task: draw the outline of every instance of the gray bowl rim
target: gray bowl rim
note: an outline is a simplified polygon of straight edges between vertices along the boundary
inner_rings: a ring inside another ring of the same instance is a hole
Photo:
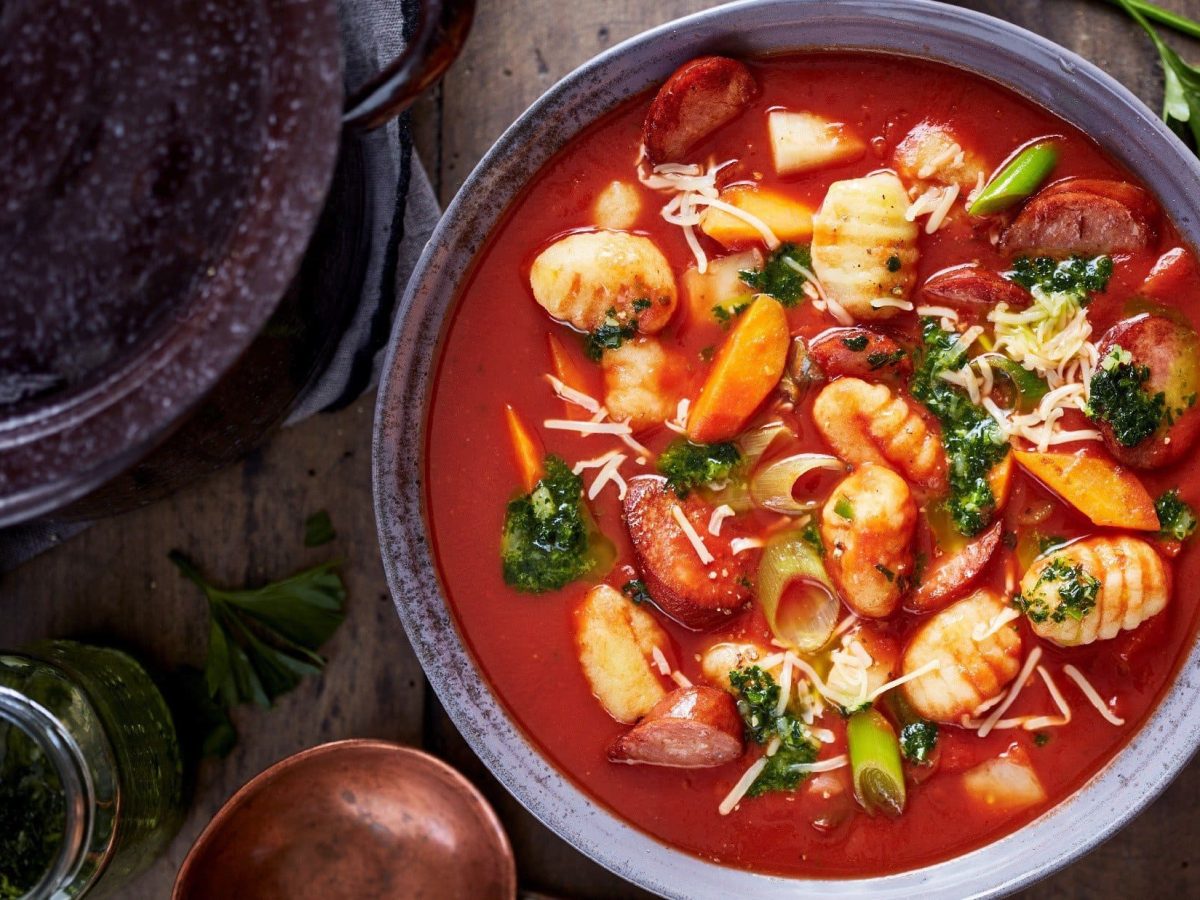
[[[373,448],[375,505],[384,566],[397,611],[425,673],[453,722],[490,771],[536,817],[580,851],[622,877],[664,896],[698,898],[746,895],[774,899],[816,891],[829,897],[999,897],[1035,882],[1086,854],[1143,810],[1185,766],[1200,743],[1200,646],[1194,645],[1165,697],[1126,746],[1079,790],[1029,824],[985,846],[930,866],[871,878],[789,878],[727,867],[666,845],[606,810],[551,764],[518,725],[482,678],[443,596],[424,521],[424,424],[440,339],[463,276],[493,226],[533,172],[579,130],[628,97],[658,83],[685,60],[705,52],[756,55],[810,49],[860,49],[939,60],[999,82],[1081,128],[1153,190],[1189,245],[1200,246],[1195,184],[1200,183],[1200,163],[1145,105],[1107,74],[1072,52],[1006,21],[928,0],[743,0],[669,22],[614,46],[561,79],[500,136],[455,196],[419,261],[397,316],[378,397]]]

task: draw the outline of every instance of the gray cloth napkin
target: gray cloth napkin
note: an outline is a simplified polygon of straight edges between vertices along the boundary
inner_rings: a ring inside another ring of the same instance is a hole
[[[375,131],[357,138],[363,145],[369,196],[370,253],[362,294],[327,368],[303,393],[286,421],[290,425],[321,412],[341,409],[375,385],[398,299],[441,213],[425,172],[414,153],[407,114]],[[401,52],[418,12],[415,0],[339,0],[347,91],[352,90]],[[82,531],[88,524],[36,521],[0,530],[0,572],[7,571]]]

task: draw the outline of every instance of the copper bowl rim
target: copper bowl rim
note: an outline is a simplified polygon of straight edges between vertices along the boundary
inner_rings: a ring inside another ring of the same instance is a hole
[[[442,760],[424,751],[385,740],[354,738],[334,741],[307,748],[273,763],[246,782],[220,807],[190,847],[177,873],[170,900],[186,900],[186,883],[206,847],[251,798],[280,775],[314,758],[337,754],[348,749],[371,749],[414,758],[449,777],[450,782],[460,788],[478,813],[487,833],[497,839],[510,896],[516,895],[516,876],[515,859],[510,841],[497,814],[482,793],[461,773]]]

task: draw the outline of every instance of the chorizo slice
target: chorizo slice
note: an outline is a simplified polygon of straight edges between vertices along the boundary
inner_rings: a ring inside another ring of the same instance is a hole
[[[701,685],[674,690],[655,705],[638,725],[616,739],[609,749],[608,756],[611,762],[686,768],[703,768],[719,766],[737,759],[744,751],[744,727],[732,696],[717,687]]]
[[[995,272],[976,264],[966,264],[939,272],[927,279],[919,291],[924,302],[946,306],[960,312],[982,316],[1002,302],[1012,309],[1023,309],[1031,303],[1031,296],[1025,289]]]
[[[920,583],[905,603],[906,608],[918,613],[933,612],[964,595],[987,566],[1001,542],[1003,523],[997,522],[984,533],[954,553],[944,555],[934,560]]]
[[[640,476],[630,480],[624,502],[625,521],[648,593],[662,611],[688,629],[702,630],[718,626],[750,599],[750,577],[759,554],[755,549],[733,554],[731,540],[741,536],[735,523],[728,521],[719,536],[710,535],[706,529],[714,508],[694,493],[683,499],[679,498],[667,487],[664,479],[656,476]],[[703,545],[710,560],[703,559],[678,520],[680,515],[687,521]]]
[[[643,141],[647,157],[653,164],[682,161],[686,153],[704,138],[739,115],[759,93],[759,87],[748,67],[739,61],[719,56],[705,56],[690,61],[675,71],[662,86],[652,102],[643,125]]]
[[[1156,314],[1142,314],[1117,323],[1104,333],[1098,346],[1099,357],[1104,361],[1117,346],[1130,354],[1134,365],[1148,367],[1149,375],[1140,387],[1148,396],[1163,395],[1164,420],[1156,432],[1130,447],[1119,442],[1110,423],[1102,419],[1096,421],[1108,450],[1121,464],[1143,469],[1164,467],[1180,460],[1190,452],[1200,432],[1200,405],[1196,401],[1200,385],[1200,353],[1197,349],[1197,335],[1190,326]]]
[[[1092,179],[1074,179],[1052,185],[1034,196],[1001,235],[1000,248],[1007,253],[1060,256],[1079,254],[1088,256],[1135,252],[1148,246],[1156,236],[1157,212],[1152,201],[1143,190],[1127,183]]]
[[[809,361],[817,366],[826,378],[850,377],[877,380],[885,377],[908,376],[912,370],[912,361],[904,347],[892,337],[865,327],[830,328],[811,339],[807,346]]]

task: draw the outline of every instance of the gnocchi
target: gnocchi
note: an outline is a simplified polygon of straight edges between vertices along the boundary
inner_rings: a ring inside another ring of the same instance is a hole
[[[828,299],[834,301],[855,319],[886,319],[898,313],[896,303],[906,301],[915,283],[918,227],[904,217],[909,201],[903,185],[896,175],[886,171],[862,178],[834,182],[829,188],[821,207],[814,216],[811,254],[813,269],[823,286]]]
[[[659,341],[651,337],[641,337],[605,353],[601,361],[605,386],[605,405],[613,419],[618,421],[627,420],[635,431],[671,419],[675,414],[678,400],[677,393],[680,371],[679,360],[664,349]]]
[[[667,324],[677,303],[677,289],[670,263],[651,239],[614,230],[573,233],[556,241],[538,255],[530,270],[530,283],[535,299],[552,316],[582,331],[591,332],[601,326],[613,314],[619,322],[626,323],[636,319],[639,331],[647,334],[659,331]]]
[[[594,202],[593,213],[595,223],[599,228],[621,231],[633,228],[641,213],[642,203],[638,188],[628,181],[617,179],[610,182],[599,194]]]
[[[944,186],[957,185],[964,196],[971,191],[982,186],[987,174],[986,164],[975,152],[963,146],[961,140],[952,130],[941,124],[922,122],[913,128],[896,147],[893,159],[898,172],[906,181],[916,184],[933,183]]]

